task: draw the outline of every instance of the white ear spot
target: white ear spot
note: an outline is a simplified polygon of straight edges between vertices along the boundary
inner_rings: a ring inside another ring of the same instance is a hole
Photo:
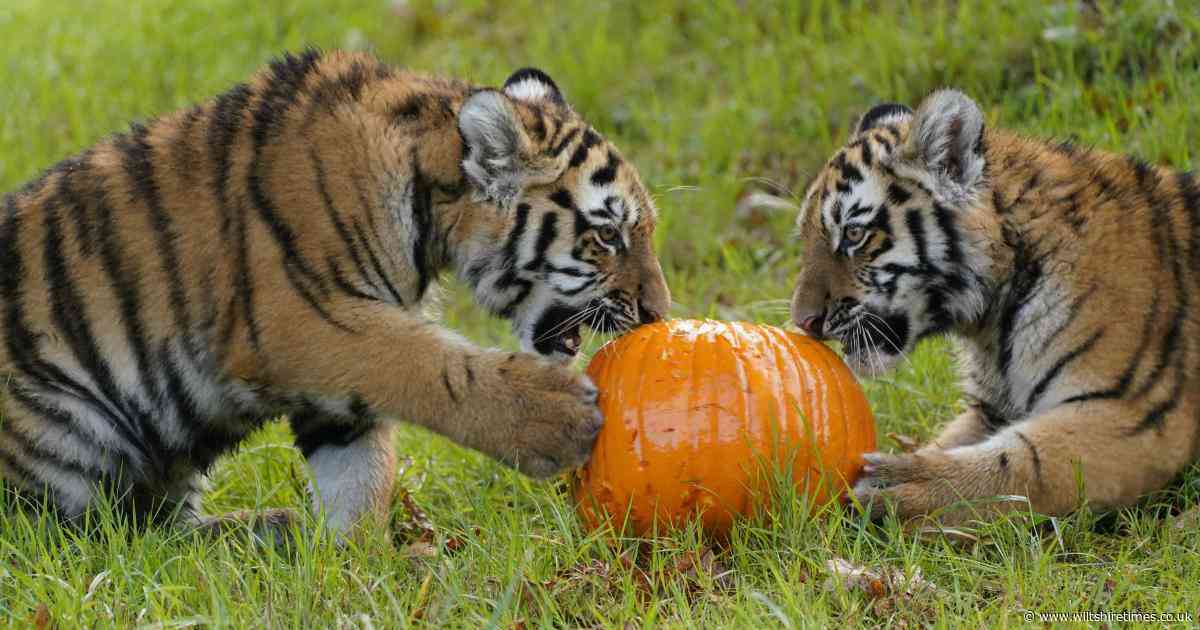
[[[553,80],[544,72],[536,68],[523,68],[513,73],[505,82],[502,89],[512,99],[528,102],[547,101],[565,105],[565,100],[561,92]]]
[[[549,87],[535,79],[529,78],[516,83],[505,88],[505,93],[511,97],[518,100],[530,101],[541,100],[550,97],[552,93]]]
[[[985,165],[983,140],[984,120],[979,107],[967,96],[956,90],[944,89],[933,93],[922,102],[914,116],[906,146],[906,156],[931,174],[950,199],[961,199],[970,195],[981,182]]]

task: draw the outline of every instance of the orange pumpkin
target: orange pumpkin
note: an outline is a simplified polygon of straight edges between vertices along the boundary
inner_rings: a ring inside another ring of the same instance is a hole
[[[763,470],[785,471],[790,460],[792,482],[817,505],[841,494],[860,472],[863,454],[875,450],[874,421],[861,387],[839,357],[821,342],[769,326],[702,320],[674,320],[643,326],[605,345],[586,370],[600,391],[599,404],[606,420],[588,464],[576,476],[574,492],[582,520],[593,530],[612,517],[639,535],[672,529],[698,514],[707,533],[725,537],[737,515],[747,515],[769,495],[771,479]]]

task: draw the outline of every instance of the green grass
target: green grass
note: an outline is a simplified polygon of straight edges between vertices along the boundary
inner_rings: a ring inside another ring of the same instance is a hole
[[[233,0],[206,3],[8,0],[0,6],[3,78],[0,94],[0,189],[11,189],[60,158],[135,120],[171,110],[227,88],[280,51],[311,43],[326,47],[367,47],[398,64],[496,84],[519,65],[538,64],[555,77],[575,106],[637,163],[663,211],[658,243],[677,304],[672,314],[782,323],[798,253],[787,212],[734,215],[737,194],[762,182],[797,193],[841,140],[857,115],[879,100],[914,101],[938,85],[961,86],[981,102],[991,124],[1065,137],[1187,168],[1200,144],[1200,18],[1189,3],[1157,1],[1079,9],[1074,2],[725,2],[708,8],[693,2],[420,2],[273,0],[253,9]],[[409,461],[401,482],[432,524],[433,553],[414,553],[411,514],[397,503],[397,550],[380,543],[340,549],[307,535],[290,555],[248,544],[244,535],[208,542],[156,530],[134,532],[102,514],[84,532],[61,528],[37,512],[5,506],[0,527],[0,613],[16,626],[40,623],[91,627],[274,626],[286,627],[521,626],[818,626],[849,624],[1022,625],[1021,611],[1200,611],[1200,561],[1195,526],[1178,531],[1162,515],[1198,503],[1200,474],[1193,472],[1145,506],[1113,515],[1080,514],[1051,521],[1026,515],[980,524],[967,547],[944,538],[918,539],[891,521],[877,527],[836,509],[811,517],[796,500],[784,501],[776,514],[737,527],[730,546],[690,573],[682,565],[705,544],[691,531],[651,543],[606,540],[581,530],[558,484],[536,483],[419,430],[407,429],[399,439]],[[866,384],[883,436],[888,430],[925,438],[957,409],[952,360],[944,343],[930,343],[896,374]],[[297,506],[303,463],[281,427],[274,424],[216,468],[205,506],[213,512],[260,506]],[[895,599],[824,587],[826,561],[835,557],[922,573],[938,590]],[[482,343],[513,345],[502,323],[483,317],[452,284],[442,307],[448,323]]]

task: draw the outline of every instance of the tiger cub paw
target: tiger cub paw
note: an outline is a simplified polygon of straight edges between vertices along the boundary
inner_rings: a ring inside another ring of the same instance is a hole
[[[497,420],[492,448],[485,450],[501,461],[532,477],[547,477],[566,469],[580,466],[587,461],[603,420],[597,404],[598,392],[588,377],[569,368],[532,355],[517,353],[503,359],[496,368],[503,385],[504,394],[493,408],[483,408],[483,413]]]
[[[905,454],[871,453],[864,456],[865,463],[862,473],[851,492],[855,503],[873,519],[880,519],[885,515],[889,504],[893,506],[898,517],[905,519],[930,513],[953,501],[954,490],[949,471],[952,466],[949,456],[939,452],[924,451]]]

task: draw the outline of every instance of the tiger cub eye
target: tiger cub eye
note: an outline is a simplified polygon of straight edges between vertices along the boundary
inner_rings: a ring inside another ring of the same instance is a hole
[[[619,233],[617,229],[610,225],[603,225],[598,228],[598,233],[601,239],[606,242],[611,244],[617,242],[619,238]]]

